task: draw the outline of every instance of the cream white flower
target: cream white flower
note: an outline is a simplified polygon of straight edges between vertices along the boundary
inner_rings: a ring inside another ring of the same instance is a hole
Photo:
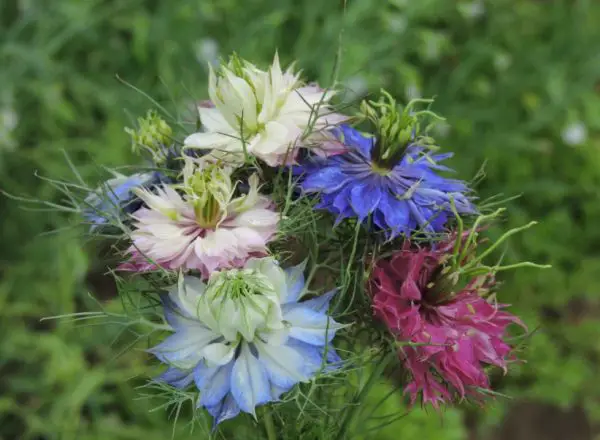
[[[187,148],[205,149],[212,150],[211,157],[233,162],[243,161],[245,154],[256,156],[271,166],[293,163],[299,148],[309,146],[316,142],[320,145],[324,132],[345,119],[342,115],[334,113],[328,103],[335,92],[322,90],[314,85],[302,85],[298,73],[294,73],[291,67],[282,72],[277,54],[269,71],[262,71],[252,64],[235,56],[216,72],[211,67],[209,82],[209,94],[214,107],[200,106],[198,111],[205,131],[189,135],[184,142]],[[313,135],[321,133],[317,142]]]

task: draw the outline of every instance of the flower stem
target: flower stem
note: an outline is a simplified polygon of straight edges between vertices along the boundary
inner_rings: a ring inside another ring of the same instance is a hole
[[[340,440],[347,438],[347,433],[351,424],[356,422],[356,416],[360,406],[371,389],[381,377],[390,360],[397,355],[393,352],[381,358],[381,361],[375,363],[375,367],[366,383],[357,393],[350,403],[349,408],[342,421],[340,429],[335,439]]]
[[[274,422],[272,416],[271,412],[266,408],[264,408],[263,413],[263,421],[265,428],[268,440],[277,440],[277,439]]]

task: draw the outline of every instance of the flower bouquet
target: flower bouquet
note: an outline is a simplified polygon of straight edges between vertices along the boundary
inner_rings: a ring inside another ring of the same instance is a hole
[[[116,172],[97,189],[82,182],[62,182],[68,210],[79,212],[91,235],[111,243],[112,267],[124,306],[122,315],[101,311],[96,314],[123,320],[148,352],[148,395],[174,406],[214,438],[320,439],[377,438],[377,427],[368,423],[378,406],[367,415],[365,399],[404,399],[434,408],[467,400],[481,404],[494,396],[488,375],[496,369],[505,373],[517,357],[508,328],[512,323],[522,338],[526,326],[497,300],[497,273],[519,267],[546,267],[529,262],[507,265],[489,262],[505,239],[533,224],[509,231],[494,242],[486,241],[486,230],[504,213],[497,200],[479,201],[469,183],[448,177],[452,170],[443,164],[452,154],[442,151],[428,132],[439,117],[427,108],[431,101],[415,100],[402,107],[383,90],[379,99],[363,101],[354,112],[337,104],[338,91],[304,83],[293,67],[283,70],[277,56],[266,71],[234,55],[209,73],[208,101],[198,103],[188,121],[167,121],[153,109],[129,132],[134,150],[147,162],[128,176]],[[391,394],[373,397],[371,390],[377,382],[389,382]],[[400,418],[402,414],[385,415],[384,424]],[[149,372],[158,366],[158,376]]]

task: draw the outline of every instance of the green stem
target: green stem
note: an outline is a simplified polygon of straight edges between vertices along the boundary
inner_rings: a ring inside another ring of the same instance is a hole
[[[356,421],[355,416],[366,396],[381,376],[392,357],[396,355],[395,353],[390,353],[381,360],[381,362],[377,363],[371,375],[364,386],[360,390],[350,403],[349,409],[344,418],[337,436],[334,438],[337,440],[344,440],[351,424]]]
[[[512,229],[505,233],[494,243],[478,256],[471,261],[463,267],[463,270],[467,270],[471,268],[480,262],[488,255],[493,252],[496,248],[510,237],[537,224],[535,220],[526,225],[516,228]]]
[[[274,423],[271,412],[266,408],[264,408],[263,415],[263,421],[265,428],[268,440],[277,440],[276,432]]]

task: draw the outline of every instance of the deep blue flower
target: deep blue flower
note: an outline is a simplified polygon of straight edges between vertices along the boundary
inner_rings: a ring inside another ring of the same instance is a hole
[[[304,160],[296,171],[302,175],[299,184],[304,193],[318,193],[320,198],[317,208],[326,209],[336,215],[338,223],[345,218],[356,217],[363,223],[370,215],[374,224],[392,238],[400,234],[410,235],[412,231],[441,232],[452,213],[451,202],[452,199],[459,214],[469,214],[477,212],[467,195],[469,190],[464,182],[439,176],[436,171],[452,171],[438,163],[448,158],[452,154],[430,154],[422,147],[413,144],[408,146],[400,159],[390,167],[381,167],[373,157],[377,139],[373,136],[367,135],[347,125],[342,125],[333,130],[335,134],[348,148],[348,152],[326,158],[313,156]]]
[[[164,180],[161,174],[157,172],[150,172],[146,173],[138,173],[128,176],[121,175],[117,174],[117,177],[107,180],[97,189],[85,198],[86,207],[83,212],[83,216],[92,225],[92,229],[105,225],[110,224],[112,220],[117,220],[122,218],[126,215],[134,212],[141,207],[142,201],[135,194],[132,190],[135,188],[154,185]]]
[[[301,265],[283,271],[272,258],[250,259],[242,270],[234,269],[215,273],[207,283],[195,277],[181,277],[178,285],[173,287],[163,298],[165,318],[175,332],[149,351],[169,368],[157,379],[178,388],[186,388],[194,382],[200,393],[196,406],[205,408],[214,418],[214,426],[237,415],[241,411],[255,415],[255,406],[277,400],[297,383],[311,380],[320,369],[335,369],[341,361],[331,343],[336,332],[341,326],[326,314],[333,292],[312,299],[300,301],[306,285]]]

